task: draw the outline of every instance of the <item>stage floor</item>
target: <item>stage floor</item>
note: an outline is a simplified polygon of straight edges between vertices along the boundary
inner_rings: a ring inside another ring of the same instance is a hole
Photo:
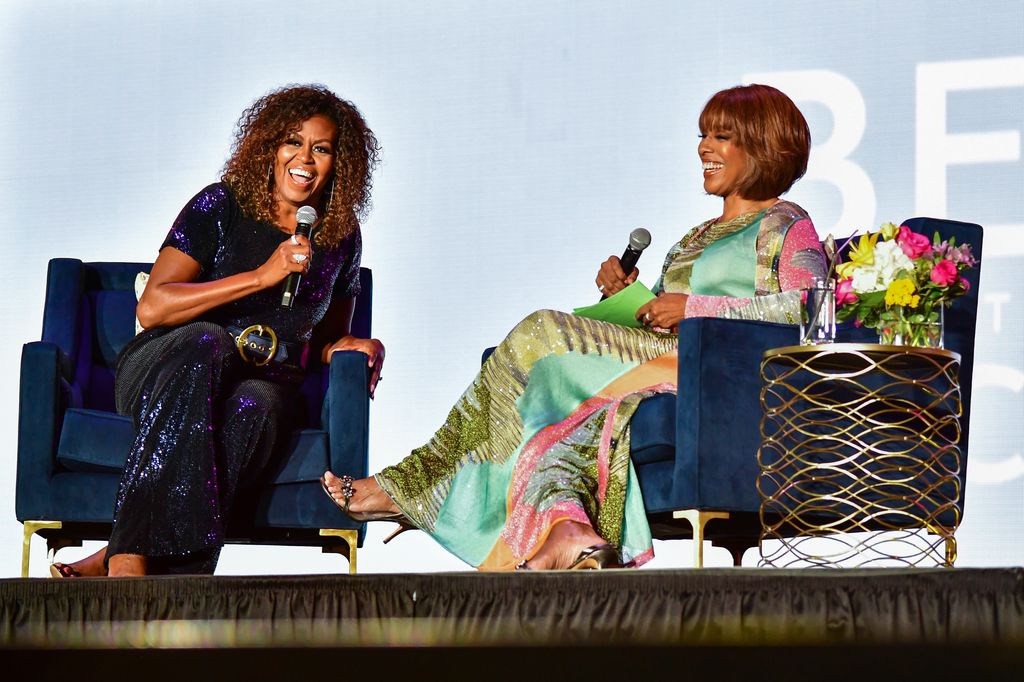
[[[492,574],[472,573],[336,576],[162,577],[139,579],[12,579],[0,581],[0,661],[32,673],[33,679],[67,679],[88,671],[134,670],[151,680],[197,675],[202,679],[379,678],[402,674],[415,679],[527,680],[534,678],[567,680],[641,676],[767,680],[820,677],[832,680],[897,679],[1013,679],[1024,669],[1024,568],[1001,569],[815,570],[729,569]]]

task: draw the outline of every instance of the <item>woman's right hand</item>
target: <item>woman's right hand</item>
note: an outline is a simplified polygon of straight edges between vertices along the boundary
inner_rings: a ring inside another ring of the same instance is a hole
[[[292,272],[304,272],[308,270],[311,251],[309,239],[300,235],[282,242],[267,260],[255,270],[205,282],[196,282],[201,270],[200,264],[193,258],[173,247],[162,248],[152,269],[149,281],[136,309],[139,322],[146,329],[156,326],[171,326],[189,322],[208,310],[276,285]],[[305,259],[295,260],[295,254],[304,255]]]
[[[305,273],[308,269],[312,254],[310,241],[307,237],[300,235],[293,235],[288,239],[283,241],[271,255],[266,262],[257,268],[256,273],[260,288],[269,288],[279,283],[292,273]],[[296,260],[295,256],[299,256],[299,261]]]
[[[598,288],[604,296],[614,295],[638,279],[639,271],[636,267],[628,276],[622,269],[619,257],[612,255],[605,261],[601,265],[595,281]]]

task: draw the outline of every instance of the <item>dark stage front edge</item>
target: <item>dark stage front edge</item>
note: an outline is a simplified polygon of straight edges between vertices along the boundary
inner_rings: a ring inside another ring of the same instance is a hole
[[[12,579],[0,581],[0,645],[7,650],[48,648],[66,650],[342,647],[673,646],[974,645],[1024,646],[1024,568],[999,569],[807,570],[729,569],[492,574],[476,573],[391,575],[252,577],[158,577],[139,579]]]

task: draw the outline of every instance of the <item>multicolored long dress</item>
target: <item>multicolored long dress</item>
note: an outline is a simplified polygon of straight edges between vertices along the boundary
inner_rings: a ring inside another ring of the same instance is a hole
[[[677,391],[677,335],[596,321],[556,311],[544,310],[530,314],[500,343],[429,442],[375,476],[378,483],[412,521],[464,561],[483,570],[508,570],[536,553],[555,524],[568,519],[591,525],[600,536],[619,547],[626,563],[637,567],[653,557],[653,545],[639,486],[630,458],[630,421],[640,401],[657,393]],[[688,293],[687,317],[708,315],[796,323],[802,286],[813,276],[824,276],[825,262],[812,222],[800,206],[782,200],[766,210],[723,222],[708,221],[692,229],[669,253],[654,292]]]

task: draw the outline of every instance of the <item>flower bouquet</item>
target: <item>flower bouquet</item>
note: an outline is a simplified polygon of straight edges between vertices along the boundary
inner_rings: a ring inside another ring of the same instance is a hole
[[[838,278],[836,289],[837,319],[843,321],[853,319],[856,326],[864,325],[876,329],[882,344],[938,347],[942,345],[942,308],[969,290],[969,283],[959,273],[976,265],[969,243],[957,246],[954,239],[940,241],[938,234],[931,240],[907,227],[886,223],[876,232],[862,235],[848,253],[848,260],[835,268]]]

